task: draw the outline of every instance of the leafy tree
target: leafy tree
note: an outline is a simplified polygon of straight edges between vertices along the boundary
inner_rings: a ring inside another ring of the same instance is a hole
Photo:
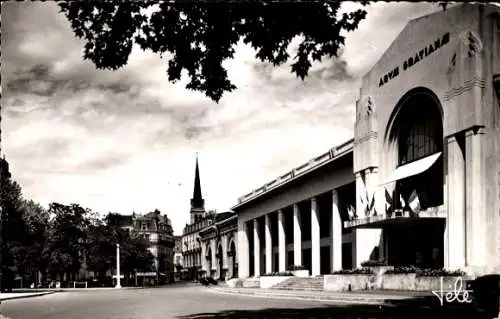
[[[106,274],[115,264],[116,243],[113,234],[112,230],[108,225],[102,224],[90,226],[88,236],[88,244],[86,252],[87,254],[86,262],[89,270],[96,272],[101,283],[105,281]]]
[[[87,268],[98,273],[100,282],[104,282],[107,272],[115,268],[116,262],[116,244],[120,243],[120,248],[121,272],[124,274],[131,274],[136,271],[143,272],[153,271],[154,257],[148,249],[148,243],[134,232],[130,232],[124,227],[131,226],[129,217],[114,213],[109,213],[104,219],[102,223],[90,227],[88,235],[87,264]]]
[[[2,290],[10,291],[13,287],[14,277],[19,267],[20,262],[23,262],[24,258],[21,247],[25,238],[26,228],[23,218],[22,203],[23,202],[21,188],[11,177],[8,163],[3,157],[0,161],[0,195],[1,217],[1,248],[0,246],[2,281]]]
[[[48,212],[54,216],[51,224],[50,257],[50,265],[53,274],[58,274],[62,277],[64,273],[69,274],[70,280],[74,280],[75,275],[79,271],[81,267],[86,246],[86,236],[90,222],[88,218],[90,214],[90,210],[82,208],[77,204],[65,205],[57,203],[50,203]]]
[[[138,236],[132,235],[125,236],[126,240],[123,240],[123,244],[121,246],[121,250],[123,258],[122,265],[121,265],[124,272],[130,273],[134,273],[135,271],[142,272],[147,272],[154,271],[154,257],[148,249],[148,242],[144,239]]]
[[[24,200],[22,206],[23,218],[25,225],[25,239],[23,247],[27,269],[30,273],[32,281],[36,280],[36,271],[41,271],[42,275],[46,272],[48,265],[49,258],[48,253],[48,242],[49,214],[45,208],[31,200]]]
[[[165,2],[157,3],[150,1],[110,2],[103,1],[99,2],[70,1],[58,3],[61,11],[68,19],[76,36],[85,40],[84,58],[92,61],[97,68],[115,70],[126,65],[134,43],[138,44],[143,50],[149,50],[162,56],[168,53],[173,57],[168,61],[167,75],[170,82],[177,82],[181,77],[181,71],[186,70],[190,80],[186,88],[202,92],[217,103],[224,93],[232,91],[237,87],[228,79],[226,70],[222,65],[223,61],[233,58],[235,47],[240,40],[256,49],[256,58],[262,61],[271,63],[275,66],[281,65],[290,59],[287,49],[294,38],[300,35],[301,41],[290,70],[303,80],[306,76],[313,62],[320,61],[325,57],[337,57],[340,48],[344,43],[343,31],[353,31],[366,16],[366,10],[360,9],[339,15],[341,1],[315,2],[269,2],[265,1],[237,2]],[[362,6],[368,5],[369,1],[358,1]],[[151,15],[146,14],[145,9],[154,10]]]

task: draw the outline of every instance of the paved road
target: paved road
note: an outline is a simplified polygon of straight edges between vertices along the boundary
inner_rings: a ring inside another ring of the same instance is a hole
[[[165,319],[169,318],[184,319],[219,318],[359,318],[367,319],[372,318],[454,318],[479,318],[475,315],[469,316],[463,313],[450,313],[445,315],[441,312],[433,310],[423,310],[417,314],[414,310],[407,308],[395,308],[381,309],[377,306],[338,306],[328,305],[323,302],[313,301],[284,300],[235,295],[219,294],[206,287],[171,287],[167,288],[109,291],[65,292],[33,298],[4,301],[0,306],[0,314],[11,319],[92,319]]]

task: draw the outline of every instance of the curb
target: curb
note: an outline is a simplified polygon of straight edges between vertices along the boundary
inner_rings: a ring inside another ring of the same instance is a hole
[[[22,299],[36,297],[53,294],[56,292],[54,291],[51,291],[47,292],[43,292],[35,293],[27,295],[13,296],[2,298],[1,293],[0,296],[0,303],[4,301],[18,299]]]
[[[365,298],[354,297],[340,298],[336,297],[320,296],[305,295],[297,294],[298,295],[279,293],[272,292],[234,291],[225,291],[221,289],[216,288],[212,288],[211,291],[215,293],[225,294],[230,295],[237,295],[254,297],[261,298],[287,299],[292,300],[298,300],[317,301],[333,303],[340,304],[351,304],[372,305],[376,305],[388,307],[394,307],[393,303],[390,303],[388,299],[381,299],[377,300]]]
[[[131,290],[153,288],[158,288],[156,287],[123,287],[119,288],[109,287],[102,287],[96,288],[42,288],[16,289],[12,291],[15,293],[32,293],[55,292],[85,292],[102,291],[125,290]]]

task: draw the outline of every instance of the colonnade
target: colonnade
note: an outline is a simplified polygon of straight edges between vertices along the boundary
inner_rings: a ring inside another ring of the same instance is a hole
[[[230,233],[224,235],[219,239],[212,238],[202,243],[202,250],[201,254],[202,258],[201,267],[205,274],[214,278],[225,279],[226,277],[231,278],[237,275],[236,246],[234,239],[230,238]]]
[[[302,249],[310,249],[311,254],[310,267],[310,275],[315,276],[321,274],[321,264],[322,258],[329,258],[329,270],[334,271],[342,269],[342,244],[343,240],[342,229],[342,220],[339,208],[339,198],[337,190],[332,190],[327,193],[331,198],[331,218],[327,218],[330,233],[328,237],[321,236],[321,228],[326,227],[320,218],[321,214],[317,196],[309,198],[310,206],[310,211],[301,211],[299,203],[292,203],[293,213],[293,259],[293,266],[304,266],[305,257]],[[273,248],[276,244],[273,240],[271,214],[276,212],[270,212],[264,215],[264,228],[259,222],[259,217],[238,221],[238,233],[240,277],[246,277],[252,275],[258,276],[276,270],[280,272],[287,271],[287,250],[287,239],[284,210],[290,206],[277,211],[277,261],[278,265],[273,268],[273,259],[274,253]],[[310,227],[310,241],[303,241],[303,226]],[[328,247],[330,254],[322,256],[321,247]],[[304,225],[302,219],[310,216],[310,225]],[[260,246],[264,246],[265,261],[261,263],[262,252]],[[253,259],[253,271],[249,271],[251,259]],[[253,258],[249,258],[252,253]],[[288,265],[292,264],[289,260]]]

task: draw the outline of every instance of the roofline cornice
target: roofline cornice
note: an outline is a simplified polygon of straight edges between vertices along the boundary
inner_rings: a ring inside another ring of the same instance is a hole
[[[299,178],[301,178],[328,164],[333,162],[339,158],[353,151],[354,145],[354,137],[339,146],[335,147],[303,164],[282,175],[270,182],[243,196],[238,199],[239,203],[231,208],[232,212],[243,206],[253,201],[270,192],[282,187]]]

